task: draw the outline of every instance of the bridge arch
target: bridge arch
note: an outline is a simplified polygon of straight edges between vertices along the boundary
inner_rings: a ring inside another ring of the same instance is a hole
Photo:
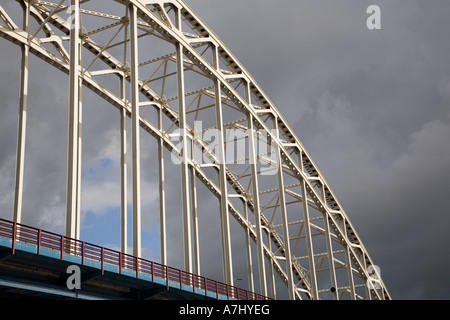
[[[159,156],[161,260],[164,264],[167,256],[165,215],[164,162],[178,159],[181,170],[181,186],[185,271],[199,270],[198,236],[201,231],[197,229],[195,181],[200,181],[219,201],[223,276],[226,283],[233,285],[233,258],[229,218],[233,218],[245,230],[249,285],[253,287],[253,269],[257,269],[260,294],[275,296],[275,272],[285,285],[289,299],[318,299],[327,296],[337,299],[344,297],[384,299],[390,297],[384,285],[371,286],[369,270],[373,263],[347,216],[322,175],[301,143],[280,113],[251,76],[221,41],[183,1],[115,1],[110,8],[97,8],[93,1],[17,1],[23,8],[24,26],[19,26],[0,5],[0,36],[22,47],[22,74],[28,72],[26,57],[30,52],[70,76],[67,208],[67,236],[78,238],[80,231],[80,179],[81,131],[82,87],[88,88],[120,111],[122,128],[122,142],[125,137],[124,118],[132,120],[133,216],[133,252],[139,257],[141,253],[140,172],[140,129],[157,139]],[[243,158],[226,159],[227,151],[238,143],[237,148]],[[154,108],[158,117],[148,119],[139,112],[144,107]],[[256,244],[256,262],[251,262],[250,239]],[[125,192],[122,196],[123,231],[126,229]],[[20,204],[20,171],[17,175],[16,203]],[[163,147],[175,155],[171,159],[163,158]],[[35,30],[30,30],[29,18],[34,18],[38,26]],[[119,78],[118,85],[111,88],[110,76]],[[15,206],[15,220],[20,223],[19,204]],[[25,93],[22,88],[21,103],[25,107]],[[122,250],[127,247],[123,233]],[[18,153],[18,164],[25,155]],[[122,173],[122,191],[126,176]]]

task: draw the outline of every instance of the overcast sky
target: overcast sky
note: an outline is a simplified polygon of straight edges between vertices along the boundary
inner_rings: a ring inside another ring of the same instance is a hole
[[[393,299],[449,299],[450,237],[448,230],[450,226],[450,80],[450,2],[446,0],[400,0],[392,1],[370,0],[280,0],[275,2],[262,0],[188,0],[188,4],[228,47],[259,84],[282,114],[308,151],[339,200],[375,264],[379,266],[386,285]],[[28,126],[27,155],[31,160],[26,170],[24,221],[61,232],[65,207],[65,185],[67,105],[67,94],[57,88],[68,80],[65,75],[32,56],[29,112],[32,119]],[[98,214],[85,216],[85,236],[93,240],[96,232],[89,229],[101,215],[120,205],[117,169],[117,162],[109,162],[118,155],[118,126],[111,125],[111,121],[118,121],[117,110],[106,105],[86,89],[85,99],[92,99],[83,115],[86,119],[83,129],[90,141],[84,144],[83,164],[86,186],[83,190],[85,208]],[[0,105],[2,112],[0,119],[0,217],[11,219],[13,195],[20,53],[17,47],[0,38]],[[366,25],[368,5],[378,5],[381,9],[381,30],[369,30]],[[144,174],[148,171],[155,153],[150,148],[143,151]],[[156,187],[157,180],[144,179],[143,192]],[[150,195],[144,204],[146,211],[158,204]],[[102,245],[116,243],[117,238],[105,234]],[[156,240],[158,230],[149,228],[144,236]],[[171,190],[176,198],[179,190]],[[149,248],[149,255],[158,255]]]

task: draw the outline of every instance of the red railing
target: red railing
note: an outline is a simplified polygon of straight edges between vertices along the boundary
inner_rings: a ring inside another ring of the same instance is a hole
[[[100,268],[103,275],[105,269],[105,265],[118,267],[118,271],[121,275],[125,270],[131,271],[135,274],[136,278],[142,277],[144,275],[150,276],[153,282],[156,278],[164,280],[168,291],[172,287],[177,287],[184,290],[191,289],[195,294],[202,290],[205,295],[212,294],[219,300],[219,295],[228,299],[247,300],[267,300],[268,298],[261,295],[220,282],[151,261],[92,244],[82,241],[73,239],[57,234],[3,219],[0,218],[0,237],[11,239],[11,245],[12,253],[15,253],[17,242],[32,244],[36,246],[36,253],[40,254],[43,248],[49,249],[59,252],[59,258],[63,259],[66,254],[77,257],[81,257],[81,264],[85,264],[86,259],[100,263]]]

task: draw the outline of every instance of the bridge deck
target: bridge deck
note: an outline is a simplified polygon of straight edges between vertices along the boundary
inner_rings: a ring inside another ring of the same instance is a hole
[[[19,297],[23,295],[49,298],[84,299],[178,299],[201,300],[209,299],[228,300],[258,300],[264,297],[226,284],[147,260],[138,258],[109,249],[72,239],[46,231],[0,219],[0,297]],[[68,273],[67,268],[71,265],[79,266],[81,273],[81,288],[77,290],[69,290],[66,284],[67,279],[73,273]]]

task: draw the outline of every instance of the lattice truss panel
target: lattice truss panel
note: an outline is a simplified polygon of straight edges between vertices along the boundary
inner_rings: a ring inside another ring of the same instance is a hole
[[[163,147],[169,150],[180,159],[183,208],[184,258],[186,271],[199,272],[198,239],[199,230],[196,218],[196,181],[201,181],[220,202],[221,240],[224,281],[233,285],[233,264],[230,240],[230,218],[235,219],[243,228],[247,241],[241,245],[247,249],[249,289],[254,289],[253,281],[258,281],[261,294],[276,297],[275,276],[284,283],[290,299],[390,299],[389,295],[372,261],[347,216],[306,150],[278,111],[251,76],[217,37],[183,1],[106,1],[99,1],[82,0],[58,0],[50,1],[31,0],[16,2],[24,17],[14,18],[0,5],[0,35],[22,47],[23,69],[29,52],[68,74],[70,79],[70,128],[76,128],[69,135],[68,188],[67,236],[79,237],[79,178],[77,168],[81,148],[77,144],[77,119],[81,106],[79,97],[82,87],[87,87],[121,111],[121,117],[131,117],[133,124],[133,248],[135,254],[140,254],[140,212],[136,204],[140,201],[139,180],[139,126],[154,137],[159,145],[162,263],[166,260],[164,202],[171,196],[164,193],[164,162],[172,159],[163,158]],[[16,219],[20,219],[20,198],[16,195]],[[252,261],[251,242],[256,251],[256,261]],[[146,108],[151,108],[156,116],[147,116]]]

